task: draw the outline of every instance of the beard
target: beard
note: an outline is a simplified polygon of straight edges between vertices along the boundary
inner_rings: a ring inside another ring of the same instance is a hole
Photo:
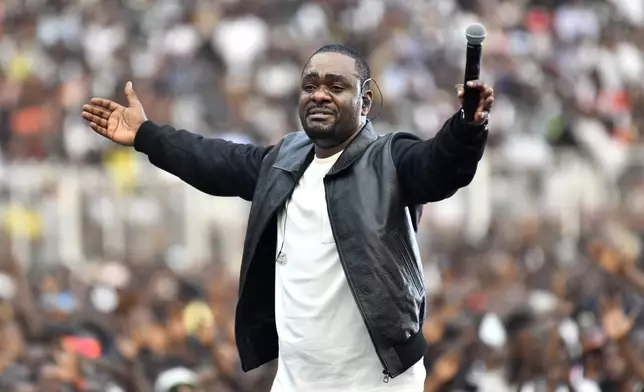
[[[333,121],[325,122],[313,121],[307,118],[302,121],[302,126],[306,134],[312,139],[328,139],[333,137],[336,133],[337,123],[335,119],[331,120]]]
[[[332,148],[343,143],[351,137],[356,131],[360,124],[360,120],[350,115],[348,111],[342,114],[339,110],[334,110],[333,113],[325,117],[313,115],[309,115],[309,110],[304,111],[300,111],[300,120],[303,129],[311,141],[320,148]]]
[[[303,117],[301,117],[301,124],[308,137],[317,145],[324,148],[330,148],[342,143],[342,141],[336,140],[338,137],[337,133],[338,127],[338,118],[334,116],[330,116],[326,121],[318,121],[311,119],[307,114]]]

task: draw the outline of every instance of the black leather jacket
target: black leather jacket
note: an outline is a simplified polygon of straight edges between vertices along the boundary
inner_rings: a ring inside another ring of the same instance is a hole
[[[421,141],[409,134],[399,133],[378,136],[369,122],[342,154],[324,179],[329,217],[339,256],[348,282],[382,365],[384,381],[402,373],[422,358],[427,348],[422,332],[426,303],[422,266],[415,237],[421,204],[446,198],[472,180],[487,137],[486,127],[466,126],[454,115],[433,140]],[[208,193],[221,196],[239,196],[252,202],[242,261],[235,332],[243,370],[248,371],[276,358],[278,354],[278,340],[275,323],[274,302],[275,259],[277,236],[277,214],[289,197],[313,157],[313,145],[303,132],[289,134],[273,147],[258,147],[236,144],[216,139],[205,139],[200,136],[147,122],[139,129],[134,148],[147,154],[153,164],[180,177],[187,182]]]

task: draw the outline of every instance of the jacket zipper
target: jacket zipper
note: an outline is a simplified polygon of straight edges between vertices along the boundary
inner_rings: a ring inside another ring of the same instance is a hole
[[[279,201],[278,206],[274,213],[266,220],[261,228],[260,233],[263,233],[266,229],[269,223],[273,217],[279,213],[279,210],[285,202],[285,201],[291,197],[295,189],[296,183],[296,179],[295,175],[291,172],[289,172],[292,178],[295,185],[293,187],[287,194],[286,196],[285,196]],[[244,289],[246,279],[244,277],[244,285],[240,287],[240,292],[243,292],[243,287]],[[277,244],[276,242],[276,246],[277,248]],[[276,257],[278,256],[274,256],[274,258]]]
[[[347,269],[342,256],[340,248],[337,246],[338,242],[334,228],[333,220],[331,217],[330,204],[327,189],[327,181],[325,177],[324,181],[325,189],[325,196],[327,207],[327,213],[329,216],[329,220],[333,237],[337,249],[340,262],[348,282],[348,284],[361,315],[377,355],[383,367],[383,383],[388,383],[391,377],[390,372],[376,344],[373,333],[368,323],[362,307],[359,301],[352,281],[347,271]]]

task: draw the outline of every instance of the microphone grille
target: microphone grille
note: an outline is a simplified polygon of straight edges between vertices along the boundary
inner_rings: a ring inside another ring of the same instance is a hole
[[[468,44],[479,45],[483,42],[486,37],[486,29],[481,23],[475,23],[468,26],[465,33]]]

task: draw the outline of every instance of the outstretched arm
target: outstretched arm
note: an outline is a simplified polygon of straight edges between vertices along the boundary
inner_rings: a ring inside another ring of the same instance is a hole
[[[136,150],[145,153],[154,165],[178,177],[198,189],[215,196],[237,196],[247,200],[252,200],[258,174],[263,158],[270,148],[238,144],[219,139],[210,139],[182,130],[177,130],[170,126],[159,126],[148,120],[141,103],[133,90],[131,82],[127,82],[125,92],[128,102],[128,108],[106,99],[92,98],[89,104],[83,105],[83,117],[95,132],[119,144],[126,146],[134,146]]]
[[[475,175],[478,163],[482,156],[487,138],[487,119],[489,111],[494,101],[493,90],[485,86],[482,82],[476,81],[470,87],[479,89],[481,93],[481,99],[475,117],[474,123],[468,124],[462,119],[460,111],[450,118],[434,138],[422,142],[412,135],[403,133],[395,135],[392,141],[392,156],[403,192],[409,204],[422,204],[442,200],[451,196],[459,189],[469,184]],[[458,87],[458,95],[461,99],[463,92],[462,87]]]
[[[157,167],[177,176],[187,183],[202,191],[215,196],[236,196],[251,201],[253,196],[255,187],[263,158],[270,148],[230,142],[222,139],[208,138],[183,130],[177,130],[169,125],[159,126],[147,120],[140,128],[134,141],[135,149],[147,155],[150,162]]]

